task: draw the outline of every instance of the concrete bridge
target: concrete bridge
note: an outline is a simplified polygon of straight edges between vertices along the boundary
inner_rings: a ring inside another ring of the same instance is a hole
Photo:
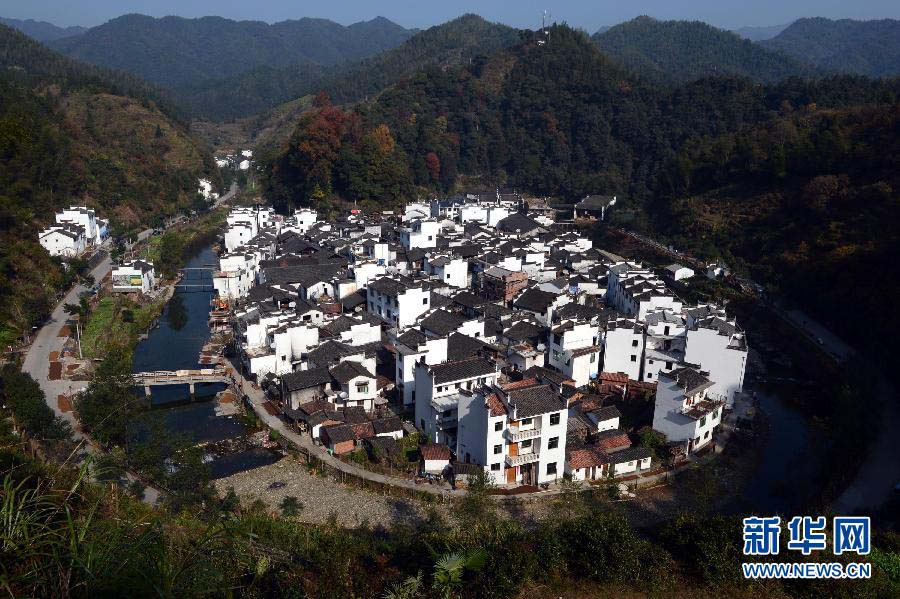
[[[194,396],[196,383],[229,383],[231,379],[231,370],[226,368],[214,368],[212,369],[165,371],[144,372],[132,374],[135,386],[143,386],[146,395],[150,396],[152,386],[189,384],[190,394]]]

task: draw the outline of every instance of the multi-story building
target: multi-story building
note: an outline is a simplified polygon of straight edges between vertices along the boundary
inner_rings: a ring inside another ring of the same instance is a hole
[[[153,265],[147,262],[139,260],[125,263],[113,267],[111,271],[112,292],[126,292],[147,293],[155,288],[155,275]]]
[[[588,384],[592,379],[596,378],[599,372],[601,348],[598,337],[598,327],[589,323],[567,320],[551,330],[548,336],[548,355],[547,364],[565,374],[567,378],[574,381],[577,388]]]
[[[456,446],[458,404],[461,397],[470,395],[475,388],[496,383],[498,375],[496,364],[484,358],[476,357],[433,365],[422,362],[415,363],[415,425],[426,434],[430,442],[446,444],[452,448]]]
[[[458,399],[458,414],[457,460],[483,466],[497,484],[519,484],[534,485],[553,482],[562,477],[564,471],[567,422],[568,416],[565,400],[549,385],[533,385],[506,391],[498,387],[481,389]]]
[[[653,429],[665,434],[669,442],[684,442],[688,453],[694,452],[704,447],[712,441],[715,428],[721,423],[724,401],[710,398],[706,395],[713,384],[705,373],[690,367],[683,367],[672,371],[660,373],[655,398]]]
[[[685,362],[697,365],[708,373],[713,384],[708,392],[709,396],[725,401],[728,406],[733,405],[736,394],[742,391],[748,353],[746,338],[734,319],[729,319],[723,312],[694,320],[686,332]]]
[[[419,316],[430,309],[430,290],[419,281],[415,281],[408,279],[381,277],[368,285],[367,294],[367,304],[368,312],[383,319],[391,325],[401,329],[414,325]]]

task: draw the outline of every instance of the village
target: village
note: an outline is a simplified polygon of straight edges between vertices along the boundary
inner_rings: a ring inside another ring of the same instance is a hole
[[[302,207],[286,218],[263,206],[233,208],[228,217],[214,285],[218,298],[210,320],[216,332],[229,338],[222,359],[235,373],[247,406],[296,435],[310,451],[396,478],[425,478],[454,488],[479,471],[498,489],[523,494],[555,489],[563,479],[588,482],[629,481],[673,469],[720,450],[721,425],[742,398],[748,350],[744,332],[721,305],[685,305],[674,290],[696,276],[693,270],[675,263],[660,273],[594,246],[575,225],[601,218],[616,198],[590,195],[574,207],[577,220],[556,220],[555,210],[510,191],[494,190],[407,204],[403,214],[365,214],[357,210],[327,223],[312,209]],[[721,266],[714,264],[698,276],[721,276]]]

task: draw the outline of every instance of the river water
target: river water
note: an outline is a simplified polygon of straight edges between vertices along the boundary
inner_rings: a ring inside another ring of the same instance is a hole
[[[134,350],[133,372],[209,368],[199,363],[200,352],[210,335],[208,320],[214,293],[203,288],[177,290],[159,320],[158,326],[150,331],[148,338],[140,342]],[[244,424],[236,418],[215,415],[215,394],[227,387],[223,384],[196,384],[195,397],[191,398],[188,385],[159,386],[152,388],[151,405],[163,414],[163,421],[168,431],[200,443],[215,442],[242,437],[246,432]],[[265,450],[248,450],[220,457],[209,463],[213,477],[220,477],[275,461],[275,455]],[[186,269],[214,267],[219,260],[210,245],[202,249],[186,263]],[[211,284],[211,270],[187,270],[182,283],[192,285]],[[135,393],[143,393],[143,389],[136,389]]]

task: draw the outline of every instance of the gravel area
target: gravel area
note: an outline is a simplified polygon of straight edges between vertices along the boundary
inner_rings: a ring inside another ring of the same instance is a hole
[[[220,494],[224,495],[229,487],[233,487],[243,504],[260,499],[270,508],[277,509],[283,498],[287,496],[294,496],[304,505],[297,518],[303,522],[323,523],[333,514],[341,526],[354,527],[366,522],[373,526],[381,525],[387,527],[396,522],[406,522],[412,524],[424,517],[426,511],[422,503],[405,498],[385,496],[336,482],[330,477],[310,475],[305,466],[291,458],[287,457],[274,464],[246,471],[213,482]],[[273,482],[284,482],[285,486],[275,489],[269,488]]]

